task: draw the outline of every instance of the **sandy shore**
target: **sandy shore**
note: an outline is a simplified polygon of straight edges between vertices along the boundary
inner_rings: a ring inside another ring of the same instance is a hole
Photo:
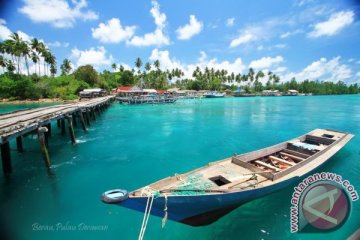
[[[44,99],[33,100],[29,99],[23,100],[14,100],[4,99],[0,99],[0,104],[33,104],[50,103],[70,103],[79,102],[79,99],[71,100],[65,100],[58,98],[48,99],[50,98],[42,98]]]

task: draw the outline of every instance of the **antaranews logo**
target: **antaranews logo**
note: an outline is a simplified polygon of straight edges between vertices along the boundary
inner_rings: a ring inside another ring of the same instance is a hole
[[[328,172],[323,172],[321,173],[316,173],[307,177],[295,187],[292,195],[290,213],[290,230],[292,233],[299,232],[315,232],[334,231],[343,225],[349,216],[351,208],[351,202],[357,201],[359,198],[358,194],[354,187],[348,180],[344,180],[340,175]]]

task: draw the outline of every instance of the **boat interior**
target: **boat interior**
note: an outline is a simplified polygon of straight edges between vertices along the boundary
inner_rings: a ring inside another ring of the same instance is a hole
[[[269,185],[273,182],[287,175],[303,166],[307,163],[315,159],[331,145],[340,140],[346,135],[346,133],[322,129],[317,129],[309,133],[298,138],[266,148],[245,154],[238,155],[219,161],[210,163],[206,166],[194,170],[186,173],[169,177],[137,190],[131,193],[131,196],[146,196],[152,192],[159,192],[160,194],[185,195],[213,192],[224,192],[234,190],[244,190]]]

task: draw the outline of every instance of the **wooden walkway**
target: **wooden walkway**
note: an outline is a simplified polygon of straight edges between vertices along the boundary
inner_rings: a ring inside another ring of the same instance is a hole
[[[77,124],[76,118],[79,119],[83,129],[85,132],[90,124],[90,120],[95,120],[97,114],[98,115],[107,108],[114,99],[114,96],[106,96],[75,103],[64,104],[32,109],[28,109],[2,114],[0,116],[0,135],[1,153],[3,166],[3,170],[5,174],[11,173],[11,169],[10,146],[9,141],[16,138],[17,150],[23,152],[22,137],[27,134],[36,132],[39,136],[39,140],[46,164],[50,168],[50,161],[46,147],[48,144],[48,139],[51,134],[51,122],[56,121],[59,128],[61,129],[62,133],[65,133],[65,120],[67,120],[70,135],[72,143],[76,143],[73,125]]]

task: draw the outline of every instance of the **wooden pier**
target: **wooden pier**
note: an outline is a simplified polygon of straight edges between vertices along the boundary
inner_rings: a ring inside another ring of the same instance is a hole
[[[22,140],[23,136],[30,133],[37,133],[41,151],[44,157],[45,165],[49,168],[51,164],[47,148],[48,148],[48,141],[52,131],[50,122],[57,121],[57,126],[61,129],[61,133],[65,135],[66,129],[66,122],[68,127],[70,137],[72,144],[76,143],[74,127],[77,125],[77,118],[85,132],[90,125],[90,121],[96,119],[96,115],[100,115],[114,100],[114,96],[105,96],[75,103],[64,104],[32,109],[28,109],[2,114],[0,116],[0,136],[1,154],[3,171],[5,176],[11,174],[12,170],[10,147],[10,141],[16,138],[16,144],[18,152],[23,152],[24,148]]]

